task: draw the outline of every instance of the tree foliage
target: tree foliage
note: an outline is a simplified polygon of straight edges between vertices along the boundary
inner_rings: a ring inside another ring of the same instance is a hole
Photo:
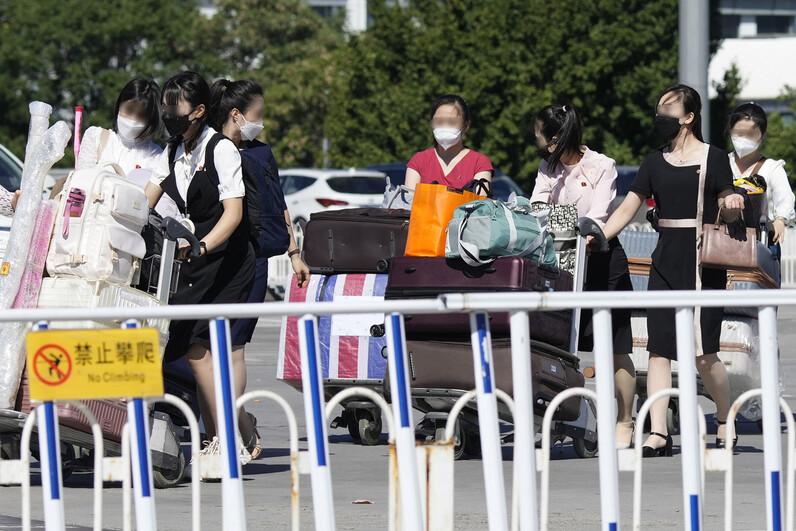
[[[637,163],[656,143],[652,121],[657,93],[676,79],[677,57],[677,1],[597,1],[543,2],[539,0],[447,0],[416,0],[406,9],[380,2],[368,3],[374,19],[367,32],[350,40],[338,55],[337,78],[333,90],[327,129],[332,140],[332,159],[338,165],[359,165],[388,160],[408,160],[415,152],[431,145],[427,111],[435,96],[450,92],[461,94],[471,105],[475,117],[465,141],[529,189],[538,165],[531,121],[535,112],[552,102],[573,102],[584,115],[586,143],[624,163]]]

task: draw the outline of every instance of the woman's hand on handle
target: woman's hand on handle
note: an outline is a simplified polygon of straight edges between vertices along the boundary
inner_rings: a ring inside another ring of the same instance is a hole
[[[620,233],[634,217],[646,198],[636,192],[630,191],[615,212],[609,218],[602,228],[605,238],[609,241]]]
[[[730,222],[735,221],[741,213],[744,207],[744,199],[742,195],[733,192],[729,190],[726,190],[719,195],[718,204],[721,209],[721,216],[725,221]]]

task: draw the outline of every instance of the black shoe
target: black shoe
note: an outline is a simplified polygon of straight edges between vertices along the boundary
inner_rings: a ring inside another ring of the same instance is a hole
[[[725,439],[719,438],[717,435],[715,444],[717,449],[723,449],[727,448]],[[738,442],[737,429],[737,418],[734,424],[735,428],[734,432],[736,434],[733,439],[733,443],[731,449],[736,447]],[[726,425],[726,420],[722,422],[716,419],[716,423],[719,425]]]
[[[666,441],[664,447],[654,448],[650,446],[642,446],[642,457],[646,458],[651,457],[656,457],[665,456],[669,457],[673,454],[672,450],[673,444],[672,436],[662,434],[655,432],[650,432],[650,435],[658,436]]]

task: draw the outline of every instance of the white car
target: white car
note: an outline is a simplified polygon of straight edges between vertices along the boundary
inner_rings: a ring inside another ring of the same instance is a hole
[[[280,170],[280,178],[287,206],[293,222],[294,232],[300,246],[304,228],[312,213],[322,211],[361,207],[379,207],[382,203],[386,182],[386,175],[380,171],[354,169],[342,170],[296,168]]]
[[[0,143],[0,185],[12,192],[20,189],[23,165],[22,161],[4,146]],[[0,257],[4,256],[11,229],[12,217],[0,215]],[[52,173],[45,178],[43,197],[49,198],[50,191],[54,185],[56,179]]]

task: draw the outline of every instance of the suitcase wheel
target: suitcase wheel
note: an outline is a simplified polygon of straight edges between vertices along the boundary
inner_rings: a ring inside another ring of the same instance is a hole
[[[176,468],[175,470],[153,467],[153,482],[155,487],[160,489],[171,488],[181,483],[184,477],[186,465],[186,459],[184,453],[180,451]]]
[[[379,259],[376,265],[376,268],[379,273],[386,273],[388,272],[390,268],[390,264],[388,260],[384,259]]]

